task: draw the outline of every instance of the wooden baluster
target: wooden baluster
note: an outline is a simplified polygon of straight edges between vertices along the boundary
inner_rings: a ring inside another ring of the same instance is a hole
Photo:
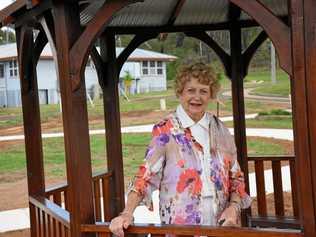
[[[63,230],[62,225],[59,221],[58,223],[58,237],[63,237]]]
[[[100,200],[101,202],[100,187],[100,179],[98,179],[94,181],[94,197],[95,207],[95,211],[96,221],[101,221],[101,205]]]
[[[275,212],[276,216],[284,216],[284,205],[283,192],[282,179],[281,166],[281,162],[279,161],[272,161],[273,182],[274,190],[274,196],[275,208]]]
[[[58,237],[58,234],[57,223],[56,219],[52,218],[52,237]]]
[[[30,217],[31,223],[35,223],[34,229],[33,227],[31,230],[31,236],[38,236],[38,229],[37,214],[37,210],[36,206],[35,206],[31,203],[29,203],[30,207]]]
[[[62,197],[61,196],[61,192],[57,192],[53,194],[53,202],[60,206],[61,206],[61,205],[62,201],[61,203]]]
[[[47,222],[47,236],[50,237],[54,237],[52,234],[52,219],[50,215],[48,214],[46,215],[47,219],[46,218]]]
[[[38,217],[39,231],[38,233],[40,234],[37,236],[41,237],[43,236],[43,232],[42,219],[42,213],[40,208],[37,209]]]
[[[110,221],[111,217],[110,209],[109,205],[110,205],[109,186],[109,178],[103,177],[102,180],[102,185],[103,203],[104,217],[104,221]]]
[[[264,162],[260,160],[259,161],[255,161],[255,168],[256,182],[257,198],[258,214],[261,216],[266,216],[267,214],[267,207],[265,189],[264,168]]]
[[[296,161],[292,160],[290,162],[290,168],[291,186],[292,200],[293,212],[294,216],[298,218],[299,216],[298,200],[297,195],[297,184],[296,177],[295,166],[295,162]]]
[[[47,224],[46,215],[45,211],[42,211],[42,215],[41,213],[42,217],[42,221],[43,231],[43,237],[46,237],[47,235]]]

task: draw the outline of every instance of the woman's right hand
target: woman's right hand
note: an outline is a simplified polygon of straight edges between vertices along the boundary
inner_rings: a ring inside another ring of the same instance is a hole
[[[133,215],[128,213],[121,213],[120,215],[112,219],[110,224],[109,228],[112,233],[117,236],[122,237],[124,236],[124,230],[122,229],[126,229],[130,226],[129,225],[133,223]]]

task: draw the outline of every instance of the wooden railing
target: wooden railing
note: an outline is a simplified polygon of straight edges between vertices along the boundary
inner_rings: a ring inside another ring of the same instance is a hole
[[[297,196],[296,191],[296,183],[294,169],[295,156],[253,156],[248,158],[248,162],[254,162],[256,180],[257,196],[257,205],[258,215],[252,215],[248,217],[249,222],[248,227],[272,227],[288,229],[300,229]],[[96,221],[110,221],[109,209],[110,207],[109,192],[110,179],[112,176],[112,172],[100,173],[94,175],[93,178],[94,204]],[[292,195],[293,217],[285,216],[281,169],[281,162],[287,161],[290,167],[291,177]],[[268,215],[267,206],[267,200],[265,190],[264,163],[269,162],[271,162],[273,177],[275,208],[275,215]],[[46,197],[61,207],[63,207],[68,211],[67,198],[67,184],[62,184],[46,190]]]
[[[257,204],[258,216],[253,216],[249,217],[249,226],[270,227],[285,228],[300,229],[297,195],[296,190],[295,160],[295,156],[253,156],[248,158],[248,162],[254,162],[256,180],[257,200]],[[292,203],[293,211],[293,216],[289,217],[285,216],[282,180],[281,162],[287,162],[290,168],[291,188]],[[267,203],[265,189],[264,162],[271,162],[273,182],[274,192],[274,200],[275,216],[268,216],[267,207]]]
[[[101,172],[93,174],[93,178],[94,204],[95,209],[96,221],[109,221],[110,217],[109,202],[110,204],[109,197],[109,193],[110,179],[112,175],[112,172]],[[47,199],[51,200],[53,202],[57,205],[67,210],[68,210],[68,203],[67,192],[68,194],[67,187],[68,187],[67,182],[59,185],[51,187],[48,189],[46,189],[45,195]]]
[[[151,236],[157,236],[161,237],[167,234],[182,236],[197,236],[195,235],[203,236],[226,237],[291,237],[303,237],[303,233],[299,231],[277,230],[272,230],[252,228],[222,227],[198,226],[169,225],[156,225],[150,224],[144,225],[134,224],[128,228],[125,232],[127,236],[131,234],[151,234]],[[90,224],[81,226],[81,231],[85,233],[97,233],[99,237],[110,237],[111,235],[109,228],[109,223],[101,223],[101,222],[94,225]]]
[[[70,236],[70,228],[69,213],[51,201],[43,197],[29,197],[30,209],[30,217],[32,225],[34,225],[31,230],[32,236],[43,237],[49,237],[47,236],[56,237],[65,237]]]

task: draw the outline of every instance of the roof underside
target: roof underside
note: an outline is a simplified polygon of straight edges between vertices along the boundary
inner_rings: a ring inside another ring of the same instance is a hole
[[[116,14],[110,24],[110,27],[122,27],[126,28],[131,27],[157,27],[166,25],[173,14],[175,8],[179,0],[144,0],[146,1],[135,3],[122,9]],[[225,23],[229,21],[229,0],[185,0],[181,9],[173,24],[175,26],[200,25],[209,25]],[[288,12],[287,0],[259,0],[265,5],[277,16],[286,16]],[[88,22],[105,1],[106,0],[92,0],[90,5],[81,12],[81,21],[84,26]],[[239,20],[250,20],[251,18],[246,13],[242,12]]]
[[[108,27],[124,29],[142,27],[169,27],[194,26],[215,25],[228,23],[230,20],[229,18],[230,0],[146,0],[134,3],[122,9],[114,15]],[[27,0],[15,0],[17,1],[7,8],[0,11],[0,21],[1,25],[13,23],[30,10],[27,7]],[[82,25],[86,25],[93,17],[106,1],[107,0],[78,0],[82,10],[80,14]],[[286,17],[288,12],[287,0],[258,0],[266,6],[276,15],[280,17]],[[242,12],[238,20],[241,21],[247,21],[252,19],[246,13]],[[42,0],[39,4],[44,4],[51,1]]]

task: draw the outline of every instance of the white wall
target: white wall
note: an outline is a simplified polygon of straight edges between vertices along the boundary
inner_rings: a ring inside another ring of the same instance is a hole
[[[58,87],[57,78],[54,61],[52,60],[40,60],[37,66],[37,73],[39,94],[41,94],[41,98],[46,97],[42,95],[47,95],[47,100],[49,104],[57,104],[59,101]],[[145,76],[141,75],[141,62],[128,62],[124,64],[120,73],[120,78],[124,77],[128,70],[134,79],[138,78],[139,88],[139,92],[144,93],[142,92],[157,91],[166,90],[166,65],[167,64],[163,63],[164,67],[164,74],[157,76]],[[9,77],[9,65],[8,61],[5,65],[5,72],[7,83],[7,87],[6,92],[8,99],[8,107],[21,106],[20,84],[19,77]],[[87,91],[93,96],[93,86],[98,84],[97,74],[94,68],[90,66],[87,66],[85,72],[85,79]],[[4,96],[5,94],[2,88],[0,95],[0,106],[4,106],[6,100]],[[136,81],[133,81],[131,88],[131,93],[136,93]]]

